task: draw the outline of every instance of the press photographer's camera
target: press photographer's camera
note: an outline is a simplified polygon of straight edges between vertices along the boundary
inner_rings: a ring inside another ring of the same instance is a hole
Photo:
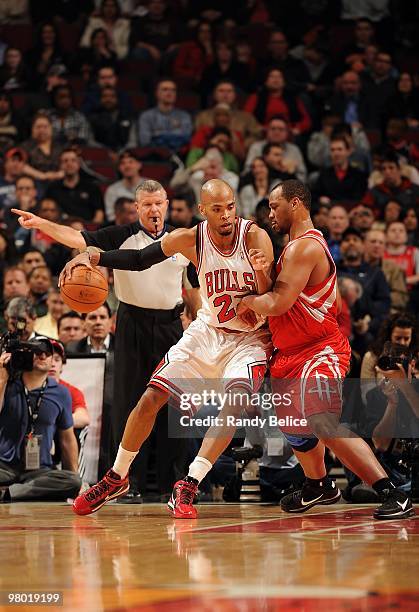
[[[389,342],[386,342],[384,346],[383,351],[377,362],[377,366],[383,371],[399,370],[399,365],[401,365],[406,373],[408,373],[409,365],[411,358],[411,353],[407,347]]]
[[[26,319],[23,317],[17,317],[14,324],[15,330],[7,332],[0,337],[0,353],[8,352],[12,355],[6,366],[11,378],[17,378],[22,372],[33,371],[34,354],[43,352],[52,353],[51,343],[47,338],[39,337],[31,341],[23,341],[22,337],[25,332],[26,326]]]

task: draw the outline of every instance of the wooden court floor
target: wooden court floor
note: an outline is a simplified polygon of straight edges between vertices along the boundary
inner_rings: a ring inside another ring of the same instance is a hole
[[[371,518],[372,506],[337,505],[313,510],[310,514],[296,516],[283,514],[278,506],[246,505],[200,505],[198,521],[174,520],[159,503],[132,506],[111,504],[89,517],[77,517],[66,504],[21,504],[0,505],[0,591],[3,604],[8,593],[21,592],[62,591],[63,606],[0,605],[0,610],[55,610],[101,612],[201,611],[206,612],[295,611],[310,612],[406,610],[419,610],[419,516],[405,521],[376,522]]]

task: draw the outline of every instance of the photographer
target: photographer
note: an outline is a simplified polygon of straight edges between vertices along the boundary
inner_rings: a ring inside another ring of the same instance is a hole
[[[11,352],[3,352],[0,359],[0,502],[31,500],[64,500],[77,495],[81,482],[77,472],[77,442],[74,434],[70,392],[48,376],[52,363],[53,348],[49,339],[44,337],[38,337],[31,341],[31,347],[20,348],[13,347]],[[54,470],[51,452],[54,435],[57,429],[61,452],[63,470]],[[33,365],[30,370],[28,354],[32,355]],[[19,362],[20,371],[14,368],[13,362]],[[22,352],[28,353],[22,360]]]
[[[379,459],[393,480],[399,484],[408,486],[412,477],[412,496],[419,476],[416,472],[415,461],[409,460],[404,464],[406,452],[419,438],[419,380],[415,376],[415,361],[410,350],[405,346],[389,342],[386,342],[382,353],[376,365],[377,378],[382,378],[378,386],[367,393],[367,404],[366,425]],[[401,444],[400,439],[404,440]]]

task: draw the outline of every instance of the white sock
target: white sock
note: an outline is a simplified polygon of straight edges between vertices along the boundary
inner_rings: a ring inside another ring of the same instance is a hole
[[[211,469],[212,465],[210,461],[203,457],[197,456],[189,466],[188,476],[193,478],[200,483],[205,477]]]
[[[129,470],[131,464],[137,455],[138,451],[133,452],[125,450],[120,444],[115,461],[112,470],[118,474],[121,478],[125,478]]]

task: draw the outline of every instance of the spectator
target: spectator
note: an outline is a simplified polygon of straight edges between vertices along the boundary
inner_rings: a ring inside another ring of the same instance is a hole
[[[375,43],[375,30],[373,25],[368,18],[359,18],[354,25],[353,35],[354,37],[352,42],[344,47],[342,55],[346,64],[353,64],[355,60],[363,60],[367,47]]]
[[[223,79],[215,86],[212,96],[215,106],[209,109],[199,112],[195,120],[195,127],[197,130],[202,127],[214,127],[215,123],[214,118],[215,107],[219,104],[226,104],[230,107],[231,117],[230,129],[243,135],[246,148],[259,138],[261,134],[262,128],[253,115],[243,110],[237,109],[236,104],[237,96],[235,84],[231,80]]]
[[[415,185],[408,179],[403,177],[401,173],[400,163],[397,155],[393,152],[389,152],[385,155],[381,165],[381,170],[383,177],[382,182],[366,192],[362,202],[373,208],[377,215],[382,217],[385,205],[390,200],[397,200],[405,207],[410,206],[419,207],[419,186]]]
[[[103,28],[99,27],[92,31],[89,45],[81,48],[73,64],[73,71],[81,74],[85,82],[90,82],[99,69],[105,66],[110,66],[115,67],[117,62],[117,56],[115,52],[112,48],[112,44],[108,32]]]
[[[52,278],[50,270],[47,266],[40,266],[32,269],[28,276],[28,281],[30,289],[30,297],[32,300],[36,311],[37,317],[42,317],[46,315],[48,311],[47,300],[49,289],[51,288]]]
[[[22,129],[21,120],[14,111],[13,100],[9,94],[5,91],[0,92],[0,151],[4,151],[11,147],[18,141],[22,140]]]
[[[50,22],[45,22],[39,26],[36,36],[35,46],[26,53],[27,63],[30,69],[32,85],[35,90],[39,87],[52,67],[56,65],[62,65],[65,67],[67,63],[67,59],[61,48],[58,33],[54,24]]]
[[[57,324],[59,341],[65,346],[70,342],[78,341],[84,338],[86,334],[85,333],[82,316],[74,311],[70,311],[63,314],[58,320]]]
[[[334,115],[338,115],[345,123],[355,127],[369,129],[377,126],[373,115],[375,110],[371,105],[371,99],[366,97],[362,89],[361,79],[355,71],[349,70],[344,73],[339,81],[340,91],[334,95],[328,103],[329,112]]]
[[[190,228],[195,226],[201,221],[193,214],[194,208],[194,203],[188,192],[176,192],[170,201],[169,208],[169,224],[176,228]]]
[[[386,142],[388,149],[398,154],[402,161],[409,164],[410,146],[407,140],[408,130],[407,122],[403,118],[389,117],[386,126],[385,132]]]
[[[405,310],[408,302],[408,295],[405,276],[403,270],[394,262],[389,259],[384,258],[386,243],[386,237],[384,231],[372,229],[365,234],[364,243],[364,259],[372,267],[377,266],[382,270],[390,288],[391,308],[392,313]]]
[[[37,267],[46,265],[44,257],[42,253],[39,249],[35,248],[29,248],[20,258],[19,266],[24,272],[27,277],[28,277],[32,270]]]
[[[392,59],[390,54],[379,50],[372,67],[372,70],[362,75],[363,87],[365,97],[367,102],[372,110],[369,124],[365,125],[369,128],[380,128],[383,120],[387,103],[396,90],[396,83],[395,79],[392,75]]]
[[[352,127],[348,124],[339,122],[338,116],[326,113],[322,118],[322,130],[311,134],[307,147],[307,155],[310,162],[318,168],[331,167],[330,146],[331,139],[338,136],[344,137],[351,149],[351,153],[349,157],[349,163],[365,172],[369,171],[371,166],[370,149],[368,138],[362,127],[353,125]]]
[[[4,269],[3,283],[3,303],[6,303],[14,297],[28,297],[30,290],[25,273],[23,270],[16,266],[11,266]]]
[[[288,90],[282,72],[274,68],[268,70],[266,78],[262,87],[258,93],[250,95],[244,107],[246,111],[253,113],[259,122],[266,125],[273,116],[278,115],[282,115],[286,119],[290,126],[291,131],[294,136],[308,132],[311,127],[311,120],[302,101]]]
[[[48,376],[52,361],[52,348],[50,339],[39,337],[36,341],[33,371],[23,373],[18,378],[9,380],[9,372],[4,366],[11,356],[6,353],[1,356],[0,385],[4,400],[0,416],[0,483],[8,488],[3,488],[1,494],[3,503],[26,500],[65,500],[69,497],[75,497],[80,489],[81,482],[77,472],[77,444],[74,432],[69,391]],[[54,436],[58,431],[63,470],[54,470],[51,450]],[[30,453],[24,451],[28,444],[28,431],[33,435],[39,449]]]
[[[114,211],[115,219],[114,221],[115,225],[122,225],[135,223],[138,219],[138,214],[135,201],[131,198],[119,197],[115,202],[114,207]]]
[[[80,162],[76,152],[71,149],[64,149],[60,156],[60,168],[64,174],[64,179],[52,183],[47,190],[46,196],[60,203],[63,212],[67,215],[77,216],[87,221],[98,224],[102,223],[104,219],[103,204],[102,196],[99,187],[90,181],[80,176]]]
[[[353,341],[351,316],[351,312],[354,307],[356,302],[361,298],[363,292],[362,287],[358,281],[348,277],[340,277],[338,280],[339,291],[342,299],[342,307],[337,319],[339,327],[343,334],[351,341]]]
[[[84,115],[74,108],[71,88],[67,85],[59,85],[51,92],[53,108],[47,112],[51,121],[53,132],[53,137],[59,142],[65,144],[74,142],[80,144],[87,144],[93,142],[93,136],[89,125]]]
[[[34,330],[34,326],[36,321],[36,312],[32,302],[28,297],[20,296],[16,296],[9,301],[4,312],[5,320],[7,327],[7,331],[12,332],[16,332],[16,328],[18,321],[25,322],[24,328],[20,333],[22,341],[33,340],[37,335]]]
[[[79,389],[62,379],[60,378],[63,371],[63,366],[66,362],[66,358],[64,346],[59,341],[52,341],[53,353],[51,367],[49,371],[49,376],[53,377],[58,383],[68,389],[71,397],[71,407],[74,427],[76,430],[84,428],[90,424],[90,418],[87,409],[86,401],[83,392]]]
[[[386,204],[384,208],[384,223],[386,228],[390,223],[395,221],[399,221],[401,214],[403,210],[403,207],[399,201],[395,200],[389,200]]]
[[[263,62],[263,67],[268,66],[272,66],[281,72],[289,88],[294,91],[304,91],[308,82],[310,81],[310,76],[306,66],[301,60],[296,58],[289,54],[289,46],[288,41],[284,33],[280,30],[272,30],[268,44],[268,53]]]
[[[50,109],[52,105],[51,93],[55,87],[68,84],[68,70],[64,64],[53,64],[49,69],[44,78],[35,91],[28,93],[25,97],[25,103],[21,114],[26,128],[30,131],[32,118],[39,111],[45,112],[45,110]]]
[[[193,190],[196,202],[200,202],[200,190],[203,184],[208,180],[218,178],[224,180],[231,186],[233,190],[237,190],[239,180],[237,175],[225,169],[223,165],[223,157],[218,148],[212,147],[207,150],[204,156],[195,163],[192,167],[184,169],[179,168],[175,173],[171,180],[170,185],[171,189],[180,189],[189,188]]]
[[[408,238],[407,245],[412,246],[419,247],[418,217],[418,213],[416,207],[410,207],[402,211],[401,219],[405,226],[407,233]]]
[[[177,151],[187,144],[190,138],[192,131],[192,124],[190,114],[175,107],[177,94],[177,87],[175,81],[168,79],[161,79],[157,85],[155,90],[157,105],[141,114],[138,123],[138,138],[141,146],[162,146]]]
[[[57,323],[64,313],[68,309],[61,296],[59,288],[55,286],[51,286],[48,290],[47,300],[46,298],[47,313],[43,316],[38,317],[35,323],[34,329],[38,334],[46,336],[53,339],[58,340],[58,327]]]
[[[106,87],[117,89],[118,107],[124,116],[132,116],[133,110],[131,101],[127,93],[119,88],[118,87],[118,78],[115,67],[107,65],[98,69],[95,82],[88,88],[86,95],[83,101],[81,109],[84,114],[88,116],[101,111],[101,90]]]
[[[378,359],[383,352],[385,343],[389,341],[404,346],[413,350],[417,349],[418,335],[417,324],[414,318],[407,313],[403,312],[395,313],[383,322],[374,340],[363,358],[361,368],[361,386],[362,400],[366,406],[367,400],[367,393],[376,386],[378,380],[376,367]]]
[[[186,166],[190,167],[203,156],[207,148],[213,146],[219,148],[223,155],[223,164],[226,169],[237,174],[239,173],[240,167],[238,157],[242,157],[244,153],[243,144],[239,134],[234,134],[228,127],[220,126],[212,128],[202,128],[192,137],[190,149],[186,161]],[[225,113],[229,115],[228,107],[225,109],[220,109],[220,114]]]
[[[240,215],[246,219],[254,218],[256,214],[256,208],[259,202],[269,197],[269,193],[278,182],[277,179],[271,181],[270,174],[270,170],[266,158],[255,158],[252,163],[249,178],[239,192]],[[276,145],[265,145],[271,147]]]
[[[21,148],[13,147],[6,152],[4,159],[4,165],[3,172],[0,176],[0,213],[3,217],[4,211],[16,204],[16,180],[23,174],[26,161],[26,154]]]
[[[135,200],[135,190],[141,180],[146,180],[141,174],[142,164],[133,150],[128,149],[119,154],[119,161],[118,170],[122,178],[109,186],[106,191],[105,196],[105,206],[106,216],[109,221],[115,221],[115,216],[114,206],[117,199],[123,197],[131,200]]]
[[[51,122],[47,114],[43,112],[39,112],[35,116],[32,122],[31,139],[24,143],[23,147],[26,151],[28,155],[28,161],[31,166],[44,173],[48,173],[45,180],[55,180],[63,177],[57,172],[59,165],[59,158],[62,148],[53,138],[53,131]]]
[[[84,315],[84,328],[86,336],[80,340],[68,342],[66,348],[68,354],[75,353],[89,353],[87,354],[113,352],[114,348],[114,337],[111,333],[112,323],[112,314],[110,308],[106,302],[102,306],[91,312]]]
[[[370,208],[362,204],[359,204],[352,208],[349,214],[349,220],[351,227],[354,227],[360,231],[363,237],[368,233],[371,229],[374,223],[374,216]]]
[[[412,290],[415,285],[419,284],[419,249],[414,246],[407,246],[407,232],[404,224],[398,221],[394,221],[388,225],[386,232],[386,249],[384,255],[384,259],[389,259],[396,263],[405,273],[408,289]]]
[[[109,87],[102,87],[100,94],[100,108],[98,112],[90,114],[89,121],[92,128],[95,141],[111,150],[116,151],[125,147],[128,143],[133,125],[133,120],[131,114],[125,114],[119,106],[117,92],[115,88]]]
[[[178,83],[186,87],[197,86],[201,80],[202,74],[206,67],[212,63],[214,58],[214,33],[212,24],[208,21],[202,20],[196,26],[190,40],[180,43],[173,65],[173,76]]]
[[[397,85],[397,91],[388,100],[386,107],[386,113],[387,117],[395,117],[404,119],[407,123],[409,128],[416,129],[419,127],[419,94],[418,90],[414,85],[412,77],[409,73],[405,72],[400,74]]]
[[[23,59],[22,52],[18,48],[10,46],[7,49],[4,56],[4,62],[0,69],[0,89],[7,91],[24,90],[28,87],[29,74]]]
[[[330,208],[327,222],[328,234],[328,247],[335,263],[338,263],[340,259],[340,246],[343,233],[349,228],[349,216],[345,208],[339,205],[335,205]]]
[[[313,223],[314,227],[322,232],[327,241],[329,235],[328,224],[330,209],[330,205],[325,203],[319,203],[313,206],[311,216]]]
[[[283,151],[283,160],[290,172],[295,174],[298,179],[304,182],[307,176],[307,172],[304,160],[301,152],[298,146],[288,141],[290,136],[289,125],[283,116],[274,116],[269,120],[266,132],[266,139],[254,142],[249,148],[245,163],[245,169],[249,169],[254,159],[262,156],[262,151],[266,144],[273,144],[280,145]]]
[[[80,46],[85,48],[90,46],[93,32],[99,28],[105,30],[108,36],[110,43],[110,50],[115,52],[119,60],[125,58],[128,52],[128,44],[130,33],[130,21],[122,17],[119,5],[117,0],[102,0],[99,15],[90,17],[87,24],[80,41]]]
[[[3,287],[3,275],[4,271],[7,266],[11,266],[16,264],[17,256],[16,250],[13,239],[11,238],[6,229],[0,227],[0,286]]]
[[[219,81],[225,79],[232,81],[238,89],[245,91],[250,91],[253,89],[252,85],[249,81],[248,71],[244,65],[237,62],[233,46],[225,40],[219,40],[215,46],[215,56],[214,60],[203,72],[199,89],[202,95],[202,103],[208,102],[209,95]]]
[[[131,33],[129,43],[132,57],[141,60],[153,60],[158,63],[162,57],[162,52],[170,51],[177,42],[182,39],[182,27],[179,20],[169,9],[165,0],[149,0],[147,8],[147,13],[141,17],[136,17],[132,20]]]
[[[353,349],[362,356],[377,332],[384,318],[390,313],[390,289],[383,273],[379,268],[370,266],[364,259],[364,246],[361,234],[353,228],[348,227],[343,234],[340,247],[341,255],[341,260],[337,265],[338,276],[347,276],[359,282],[364,290],[362,296],[354,305],[352,312],[354,336],[352,345]]]
[[[289,167],[283,158],[283,150],[281,146],[276,144],[269,143],[264,146],[262,153],[263,159],[268,166],[270,179],[277,182],[276,183],[295,178],[295,175],[291,172]]]
[[[367,178],[365,174],[356,168],[352,167],[349,163],[349,159],[351,150],[346,139],[342,136],[336,136],[331,140],[330,147],[330,154],[332,162],[332,167],[321,169],[313,191],[317,198],[327,198],[331,201],[350,201],[359,200],[365,193],[367,186]]]
[[[16,180],[15,187],[15,195],[16,201],[15,206],[21,210],[30,211],[34,210],[37,205],[37,189],[34,179],[26,175],[22,175]],[[30,235],[30,232],[20,227],[16,221],[16,216],[8,209],[4,211],[4,219],[10,232],[14,234],[16,246],[19,252],[25,245],[25,243]]]

